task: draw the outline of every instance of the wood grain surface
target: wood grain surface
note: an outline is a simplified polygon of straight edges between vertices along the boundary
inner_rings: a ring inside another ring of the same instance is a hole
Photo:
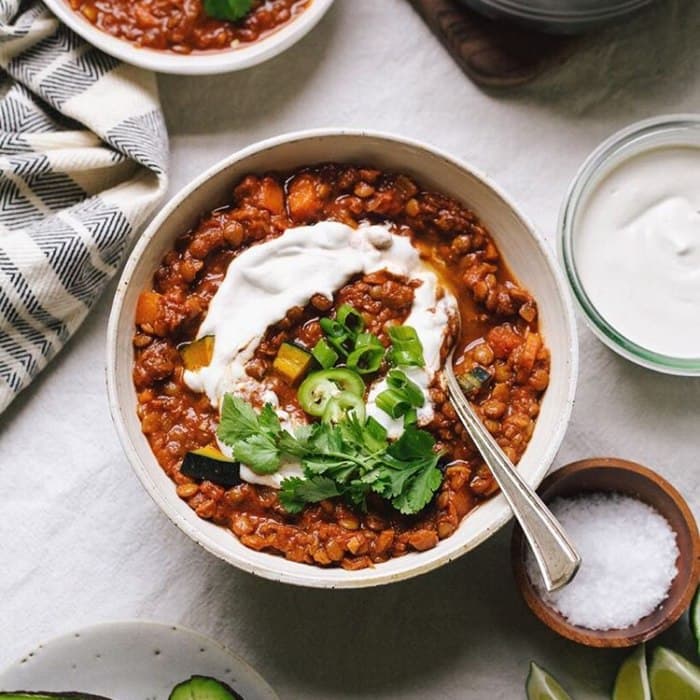
[[[456,0],[408,0],[410,2],[469,78],[479,85],[495,88],[521,85],[532,80],[548,68],[562,64],[574,49],[577,39],[570,37],[554,36],[523,28],[506,22],[493,20],[465,7]]]

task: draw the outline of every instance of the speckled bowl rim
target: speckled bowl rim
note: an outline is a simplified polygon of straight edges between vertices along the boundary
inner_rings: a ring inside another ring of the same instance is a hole
[[[184,55],[169,52],[137,47],[129,42],[111,35],[99,29],[71,8],[65,0],[44,0],[47,7],[58,19],[92,45],[110,55],[132,65],[162,73],[181,75],[209,75],[237,71],[251,67],[275,57],[302,39],[321,20],[332,4],[334,0],[312,0],[311,5],[292,21],[262,39],[242,48]]]
[[[577,303],[588,326],[603,343],[623,357],[641,366],[663,373],[684,376],[700,376],[700,358],[677,358],[652,351],[636,343],[615,329],[597,309],[587,292],[577,270],[575,250],[576,220],[580,207],[590,193],[619,163],[618,158],[622,152],[634,151],[628,155],[634,155],[654,149],[665,143],[681,146],[686,145],[700,148],[700,114],[672,114],[639,121],[615,133],[599,145],[586,159],[575,176],[564,199],[560,212],[558,227],[559,234],[558,247],[564,270]],[[684,141],[682,137],[691,132],[695,139]],[[672,136],[671,142],[659,140]]]
[[[152,498],[177,527],[211,553],[241,569],[272,580],[303,586],[335,589],[367,587],[392,583],[422,574],[444,565],[476,547],[507,523],[513,515],[502,494],[496,496],[466,516],[459,527],[477,514],[479,520],[487,519],[480,529],[460,546],[456,539],[456,533],[432,550],[411,553],[371,568],[354,571],[327,569],[287,561],[282,557],[250,550],[239,544],[243,549],[239,553],[217,542],[208,529],[218,527],[194,515],[187,505],[170,503],[168,498],[138,454],[135,444],[145,442],[142,432],[127,428],[127,414],[135,413],[135,406],[123,404],[120,394],[121,381],[131,383],[131,369],[128,377],[118,377],[117,362],[120,348],[131,347],[132,318],[128,338],[122,338],[118,332],[121,315],[131,278],[142,256],[172,214],[187,205],[188,198],[219,173],[252,156],[266,154],[288,145],[338,139],[351,139],[364,149],[386,148],[385,143],[397,150],[408,151],[419,157],[439,162],[441,168],[462,172],[464,178],[474,180],[512,216],[527,235],[532,254],[538,255],[557,294],[557,304],[561,306],[560,332],[566,339],[566,356],[557,359],[562,375],[559,403],[553,404],[551,425],[538,427],[547,447],[529,461],[532,473],[525,477],[534,488],[545,476],[564,438],[573,406],[578,374],[578,343],[573,306],[565,280],[549,247],[511,200],[485,175],[433,146],[408,138],[380,132],[353,129],[327,128],[284,134],[249,146],[214,165],[179,191],[154,219],[140,238],[130,256],[117,287],[108,327],[106,377],[109,402],[114,424],[130,464]],[[373,156],[363,155],[367,163]],[[394,562],[395,571],[387,567]]]
[[[0,669],[0,680],[17,667],[38,656],[40,652],[46,648],[67,643],[77,637],[87,637],[104,632],[108,633],[114,630],[124,628],[131,634],[135,634],[144,628],[160,630],[164,633],[172,631],[180,633],[191,639],[198,640],[204,647],[209,646],[215,648],[222,654],[228,657],[237,670],[245,672],[246,680],[254,685],[257,692],[271,700],[280,699],[276,692],[256,669],[243,658],[220,642],[198,631],[177,623],[169,623],[148,619],[123,619],[102,621],[68,631],[40,641],[2,669]],[[56,692],[57,689],[42,688],[48,692]],[[11,689],[0,688],[5,693]]]

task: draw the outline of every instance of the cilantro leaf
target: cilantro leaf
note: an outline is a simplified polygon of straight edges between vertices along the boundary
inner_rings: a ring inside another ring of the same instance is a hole
[[[204,0],[204,7],[205,13],[209,16],[217,19],[233,21],[243,18],[252,9],[252,0]]]
[[[282,432],[279,419],[271,405],[267,403],[258,415],[250,404],[239,397],[228,394],[223,399],[221,419],[217,432],[219,439],[232,448],[234,458],[252,469],[255,473],[263,475],[274,473],[280,466],[281,458],[277,443],[278,436]]]
[[[331,455],[343,452],[344,445],[342,431],[339,427],[322,424],[318,424],[318,428],[314,430],[309,439],[309,447],[312,452],[322,455]]]
[[[425,458],[432,455],[435,442],[434,437],[428,432],[411,425],[405,429],[399,439],[390,445],[387,449],[387,453],[391,456],[399,460],[415,460],[419,458]]]
[[[409,481],[408,486],[404,488],[400,494],[392,499],[392,505],[404,514],[413,514],[417,513],[425,507],[430,501],[442,482],[442,474],[435,464],[427,465],[422,469]]]
[[[270,403],[266,403],[258,417],[260,428],[265,432],[272,435],[278,435],[281,431],[280,421],[275,411]]]
[[[299,477],[293,477],[282,480],[279,496],[279,500],[288,512],[293,514],[301,511],[306,503],[313,503],[341,495],[340,491],[332,479],[321,476],[303,479]]]
[[[242,399],[231,394],[225,394],[223,401],[220,422],[216,433],[221,441],[232,447],[237,440],[243,439],[259,432],[258,418],[252,406]]]
[[[240,462],[246,465],[257,474],[264,475],[275,473],[279,468],[281,463],[280,453],[274,441],[268,436],[261,434],[257,434],[235,442],[233,449],[234,458]]]
[[[285,430],[280,432],[277,443],[281,453],[291,456],[299,458],[303,457],[308,451],[308,441],[310,432],[305,430],[297,429],[293,435]],[[312,426],[302,426],[302,428],[309,428]]]

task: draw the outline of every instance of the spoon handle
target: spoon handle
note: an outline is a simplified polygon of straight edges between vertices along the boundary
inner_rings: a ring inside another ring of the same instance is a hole
[[[451,361],[447,361],[444,372],[450,397],[460,419],[492,473],[519,523],[534,554],[548,591],[554,591],[568,583],[578,570],[581,560],[569,539],[551,512],[515,469],[496,441],[481,423],[462,391],[452,369]]]

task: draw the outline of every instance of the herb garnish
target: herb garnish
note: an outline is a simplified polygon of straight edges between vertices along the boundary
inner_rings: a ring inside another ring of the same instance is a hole
[[[207,15],[216,19],[235,21],[244,17],[252,9],[252,0],[204,0],[204,10]]]
[[[234,456],[257,473],[268,474],[276,470],[285,456],[299,459],[306,478],[289,478],[282,481],[279,500],[290,514],[300,512],[304,505],[340,495],[358,507],[365,508],[367,495],[372,491],[388,501],[403,514],[415,514],[427,505],[440,485],[443,476],[437,466],[440,455],[435,449],[435,440],[429,432],[409,424],[397,441],[389,442],[385,428],[371,417],[362,423],[352,412],[344,420],[336,424],[316,423],[300,427],[292,433],[283,429],[271,405],[267,403],[258,416],[246,400],[226,394],[217,436],[226,444],[232,447]]]
[[[389,327],[388,331],[392,344],[392,346],[388,353],[390,361],[396,366],[413,366],[424,367],[425,363],[422,344],[414,327],[403,325]]]

